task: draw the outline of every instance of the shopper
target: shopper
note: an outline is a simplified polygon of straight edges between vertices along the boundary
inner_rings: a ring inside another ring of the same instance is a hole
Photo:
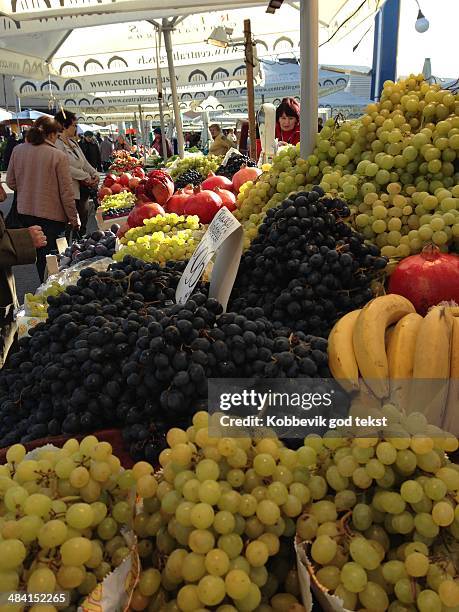
[[[130,144],[126,141],[126,139],[124,135],[119,135],[116,142],[115,146],[115,150],[118,151],[126,151],[130,152],[131,148]]]
[[[221,127],[217,124],[212,124],[209,128],[213,141],[209,149],[210,154],[223,156],[234,146],[232,141],[227,138],[222,132]]]
[[[81,234],[85,235],[88,218],[88,213],[89,207],[88,203],[92,188],[97,190],[99,179],[97,171],[87,160],[80,146],[73,140],[76,135],[77,125],[77,118],[75,114],[69,111],[62,111],[56,114],[55,119],[62,128],[57,141],[56,146],[67,155],[70,166],[70,171],[73,187],[73,195],[81,223]]]
[[[14,311],[18,304],[14,277],[11,266],[36,263],[36,249],[46,247],[46,238],[40,226],[33,226],[24,229],[6,230],[2,214],[0,212],[0,370],[6,362],[8,353],[14,341],[17,327],[14,317]],[[0,202],[4,200],[6,195],[0,183]]]
[[[155,128],[153,133],[154,135],[154,139],[152,144],[152,148],[155,149],[160,157],[163,157],[162,139],[162,135],[161,128]],[[173,153],[171,144],[170,140],[166,136],[165,140],[166,146],[166,150],[167,158],[171,157]]]
[[[101,136],[100,132],[97,132],[95,136],[96,141],[99,146],[101,145],[103,141]]]
[[[3,154],[3,166],[5,170],[7,170],[13,150],[19,144],[15,134],[16,133],[12,132],[7,139],[6,145]]]
[[[276,111],[276,137],[280,146],[283,146],[288,144],[295,145],[299,143],[300,139],[300,105],[294,98],[288,97],[290,98],[284,98]]]
[[[87,160],[91,166],[99,172],[103,171],[102,170],[101,155],[99,145],[97,141],[94,136],[93,132],[87,130],[84,134],[84,139],[80,146]]]
[[[111,139],[106,135],[100,146],[102,168],[104,172],[107,172],[111,163],[111,159],[113,154],[114,149],[114,145]]]
[[[46,245],[37,248],[37,268],[40,280],[44,280],[46,265],[46,255],[57,248],[56,240],[64,231],[68,223],[78,230],[80,226],[71,180],[68,157],[56,147],[60,125],[51,117],[40,117],[28,132],[26,143],[18,146],[13,151],[8,169],[6,181],[9,187],[17,192],[17,208],[20,219],[24,227],[40,226],[46,238]]]

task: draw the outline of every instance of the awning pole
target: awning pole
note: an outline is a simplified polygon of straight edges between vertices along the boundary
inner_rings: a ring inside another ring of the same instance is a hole
[[[160,60],[161,26],[159,25],[155,25],[157,30],[156,49],[157,78],[157,91],[159,108],[160,122],[161,133],[162,153],[163,160],[166,162],[168,158],[167,152],[166,137],[166,132],[164,119],[163,102],[162,73],[161,70]]]
[[[179,157],[184,158],[184,141],[182,121],[178,97],[175,70],[173,56],[171,32],[173,28],[164,18],[163,23],[163,31],[168,63],[169,76],[175,121],[175,125],[177,134],[178,151]]]
[[[300,123],[300,139],[301,157],[305,158],[312,154],[315,144],[315,137],[317,133],[318,103],[318,0],[301,0],[300,7],[300,74],[301,100]]]
[[[245,52],[246,74],[247,89],[248,111],[250,146],[250,157],[255,160],[257,158],[256,153],[257,149],[256,142],[256,125],[255,108],[254,85],[254,55],[253,51],[254,47],[252,36],[250,19],[244,21]]]

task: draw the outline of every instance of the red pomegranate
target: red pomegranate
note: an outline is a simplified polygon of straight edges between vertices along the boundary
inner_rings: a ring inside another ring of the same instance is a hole
[[[222,206],[222,200],[219,195],[213,191],[207,190],[202,190],[198,186],[194,191],[193,195],[190,195],[185,205],[184,211],[186,215],[197,215],[199,218],[201,223],[206,224],[210,223],[218,211]]]
[[[459,256],[452,254],[443,254],[435,245],[427,245],[420,254],[407,257],[400,261],[390,278],[389,285],[389,292],[404,296],[411,301],[419,314],[425,315],[430,307],[438,304],[443,301],[453,301],[459,304]]]

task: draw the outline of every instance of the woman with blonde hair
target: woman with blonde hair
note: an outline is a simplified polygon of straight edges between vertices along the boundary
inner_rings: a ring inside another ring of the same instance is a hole
[[[27,133],[26,142],[14,148],[8,168],[6,184],[17,193],[17,209],[20,220],[24,227],[40,226],[46,238],[46,245],[37,249],[37,269],[41,281],[43,281],[46,267],[46,255],[57,248],[56,240],[65,230],[67,224],[78,230],[80,226],[79,217],[76,209],[67,155],[57,149],[56,143],[60,127],[54,119],[45,116],[38,119]]]

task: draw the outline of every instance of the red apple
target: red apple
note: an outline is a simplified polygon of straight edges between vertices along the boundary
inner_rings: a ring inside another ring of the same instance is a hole
[[[98,193],[98,198],[100,202],[104,197],[111,195],[113,193],[111,189],[105,186],[101,188]]]
[[[111,188],[111,190],[113,194],[117,194],[121,192],[122,190],[122,185],[119,183],[114,183]]]
[[[134,177],[129,180],[129,189],[133,192],[135,192],[136,189],[139,184],[141,179],[138,177]]]
[[[132,179],[132,175],[128,173],[124,173],[120,175],[119,179],[119,183],[122,185],[127,187],[129,185],[129,181]]]

